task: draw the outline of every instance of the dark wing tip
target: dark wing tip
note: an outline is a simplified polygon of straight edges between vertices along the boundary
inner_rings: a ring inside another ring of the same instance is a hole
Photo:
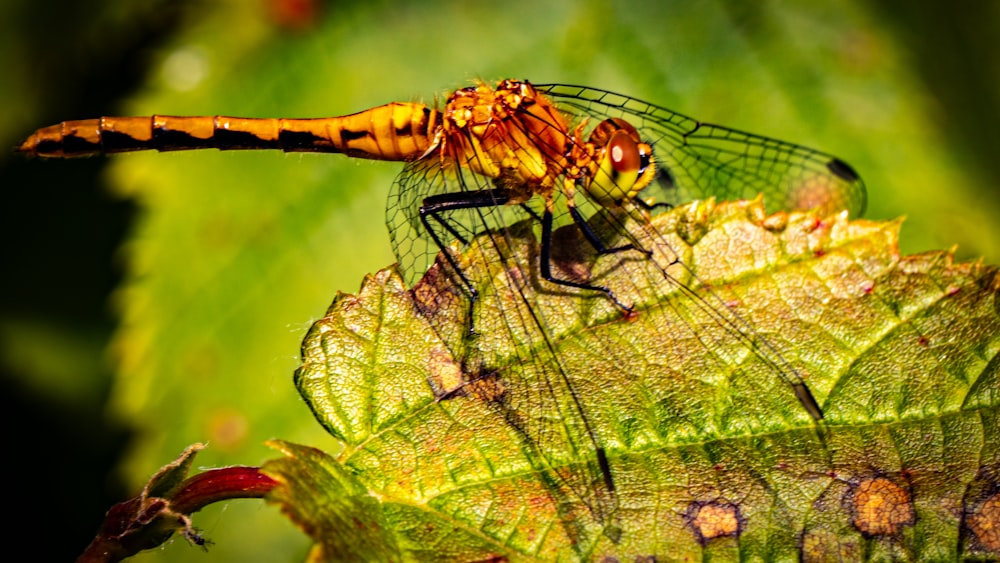
[[[854,192],[850,197],[852,201],[849,205],[851,214],[858,217],[863,215],[867,206],[867,193],[863,182],[859,174],[846,162],[833,156],[826,164],[828,170],[837,177],[853,185]]]
[[[826,163],[827,168],[835,175],[849,182],[856,182],[860,180],[860,176],[849,164],[835,157]]]

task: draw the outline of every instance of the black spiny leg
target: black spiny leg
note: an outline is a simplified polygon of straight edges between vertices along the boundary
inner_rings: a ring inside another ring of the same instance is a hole
[[[651,252],[640,248],[632,243],[612,248],[608,248],[593,231],[589,224],[574,205],[568,209],[575,223],[585,237],[596,251],[601,255],[610,254],[631,250],[635,250],[651,257]]]
[[[464,244],[469,242],[446,219],[443,214],[458,210],[497,207],[507,204],[510,200],[510,191],[504,187],[484,190],[453,192],[431,196],[424,199],[419,210],[420,219],[426,231],[444,255],[446,259],[465,287],[470,297],[469,310],[469,334],[474,335],[473,313],[478,294],[472,283],[458,265],[439,234],[429,223],[432,219],[452,236]]]
[[[541,275],[545,280],[560,285],[582,289],[597,291],[605,294],[617,307],[626,312],[630,312],[632,308],[621,303],[610,289],[604,286],[595,285],[556,278],[551,272],[551,255],[553,219],[552,211],[545,209],[542,218],[542,235],[540,265]],[[599,254],[615,253],[630,250],[640,250],[634,245],[630,244],[609,249],[599,239],[576,208],[570,207],[570,212],[577,226]]]
[[[666,202],[659,202],[651,204],[642,199],[638,197],[636,197],[631,200],[637,205],[648,211],[659,210],[667,211],[674,208],[673,204]]]

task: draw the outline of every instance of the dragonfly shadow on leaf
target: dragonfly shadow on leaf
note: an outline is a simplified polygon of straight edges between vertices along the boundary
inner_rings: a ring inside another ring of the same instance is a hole
[[[544,307],[538,300],[537,264],[538,250],[531,219],[498,233],[486,232],[469,242],[468,251],[456,259],[480,295],[474,308],[476,333],[465,330],[470,297],[454,274],[449,274],[450,262],[441,257],[412,291],[419,314],[425,318],[455,357],[446,369],[432,370],[430,384],[439,401],[474,400],[485,404],[498,415],[497,424],[505,424],[517,432],[526,458],[551,494],[565,532],[581,549],[593,543],[591,521],[597,524],[605,537],[616,543],[622,534],[617,522],[618,499],[608,457],[587,419],[584,405],[573,388],[550,337],[572,329],[576,321],[572,313],[579,295],[553,294],[553,303],[562,300],[561,310]],[[557,319],[565,325],[553,331]]]

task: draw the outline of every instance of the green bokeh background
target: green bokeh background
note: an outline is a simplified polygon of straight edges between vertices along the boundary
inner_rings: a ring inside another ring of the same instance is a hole
[[[1000,237],[995,220],[1000,202],[1000,3],[983,2],[961,8],[896,0],[648,2],[426,2],[409,7],[387,2],[248,1],[44,3],[16,0],[0,6],[0,141],[11,147],[40,125],[107,114],[214,114],[303,117],[346,114],[393,100],[431,102],[476,79],[522,78],[593,85],[652,101],[701,119],[822,148],[852,163],[869,185],[869,219],[905,217],[901,249],[908,253],[957,245],[959,257],[1000,261]],[[354,292],[363,275],[393,262],[383,221],[384,200],[399,164],[352,161],[339,156],[208,152],[143,154],[71,161],[28,161],[1,153],[3,274],[0,292],[0,351],[7,444],[8,509],[19,515],[10,536],[60,560],[78,555],[112,503],[136,492],[145,477],[194,441],[208,441],[199,465],[258,464],[275,455],[261,443],[273,437],[334,449],[290,384],[301,338],[338,290]],[[180,540],[136,560],[298,560],[308,547],[304,538],[274,510],[258,502],[242,501],[209,508],[195,522],[215,544],[206,557]],[[314,5],[314,15],[294,23],[276,15],[297,5]]]

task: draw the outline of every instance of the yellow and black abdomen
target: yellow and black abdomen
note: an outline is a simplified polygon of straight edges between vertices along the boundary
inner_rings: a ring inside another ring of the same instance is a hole
[[[278,118],[246,118],[219,116],[176,117],[159,115],[139,117],[105,117],[87,120],[68,121],[38,130],[16,149],[32,156],[64,158],[145,150],[171,151],[213,148],[221,150],[282,150],[288,152],[317,152],[340,153],[368,159],[409,161],[424,155],[434,144],[441,125],[440,113],[419,103],[391,103],[358,113],[341,117],[302,119]]]

